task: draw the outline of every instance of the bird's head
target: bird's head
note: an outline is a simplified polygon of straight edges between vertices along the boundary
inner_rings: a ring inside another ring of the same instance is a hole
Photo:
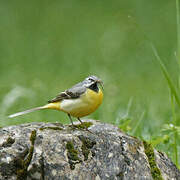
[[[84,81],[85,85],[85,87],[89,88],[98,86],[99,84],[103,90],[103,83],[101,79],[93,75],[90,75],[92,76],[88,76]]]

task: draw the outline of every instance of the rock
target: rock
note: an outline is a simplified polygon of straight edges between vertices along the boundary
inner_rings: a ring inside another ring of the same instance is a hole
[[[33,123],[7,127],[0,129],[0,180],[29,179],[38,180],[42,179],[49,180],[57,180],[61,179],[66,180],[99,180],[104,179],[111,180],[132,180],[170,179],[171,180],[180,179],[180,172],[168,157],[163,153],[156,151],[150,144],[141,141],[124,133],[115,126],[91,120],[87,120],[80,124],[76,124],[75,128],[69,125],[63,125],[59,123]]]

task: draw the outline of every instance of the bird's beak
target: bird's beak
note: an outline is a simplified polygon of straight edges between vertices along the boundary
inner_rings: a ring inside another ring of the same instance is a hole
[[[103,90],[104,90],[104,86],[102,80],[100,80],[100,79],[95,82],[99,83],[102,89]]]

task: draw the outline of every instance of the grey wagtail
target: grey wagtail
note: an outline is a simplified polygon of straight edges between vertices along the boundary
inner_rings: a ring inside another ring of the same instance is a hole
[[[72,88],[68,89],[63,92],[59,93],[56,97],[51,100],[48,101],[48,104],[21,112],[16,113],[8,116],[10,118],[11,118],[25,114],[35,111],[43,109],[53,109],[61,111],[67,113],[71,121],[71,122],[73,126],[73,122],[71,116],[75,117],[82,123],[81,119],[80,118],[88,115],[95,111],[100,105],[101,104],[103,99],[103,95],[102,91],[99,87],[100,84],[102,88],[103,88],[101,79],[93,75],[88,77],[83,81],[73,86]]]

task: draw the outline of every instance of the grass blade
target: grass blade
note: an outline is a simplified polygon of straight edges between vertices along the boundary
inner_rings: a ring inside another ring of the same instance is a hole
[[[173,119],[173,123],[176,125],[177,122],[176,121],[177,117],[176,119],[175,108],[175,104],[174,100],[175,98],[176,102],[180,108],[180,99],[175,86],[174,85],[168,72],[166,67],[158,54],[156,49],[152,43],[152,48],[155,56],[160,65],[162,71],[168,83],[168,85],[171,91],[171,101],[172,111]],[[178,157],[177,142],[176,143],[177,137],[177,132],[174,132],[174,157],[176,165],[178,165]]]
[[[177,93],[177,91],[174,85],[168,72],[167,69],[164,64],[157,52],[157,51],[153,44],[151,44],[152,48],[153,51],[156,58],[159,63],[164,76],[166,79],[169,87],[172,93],[173,94],[178,105],[180,108],[180,99]]]
[[[135,134],[137,130],[137,129],[142,121],[144,117],[145,113],[145,111],[143,111],[138,121],[132,131],[132,135],[136,135]]]

